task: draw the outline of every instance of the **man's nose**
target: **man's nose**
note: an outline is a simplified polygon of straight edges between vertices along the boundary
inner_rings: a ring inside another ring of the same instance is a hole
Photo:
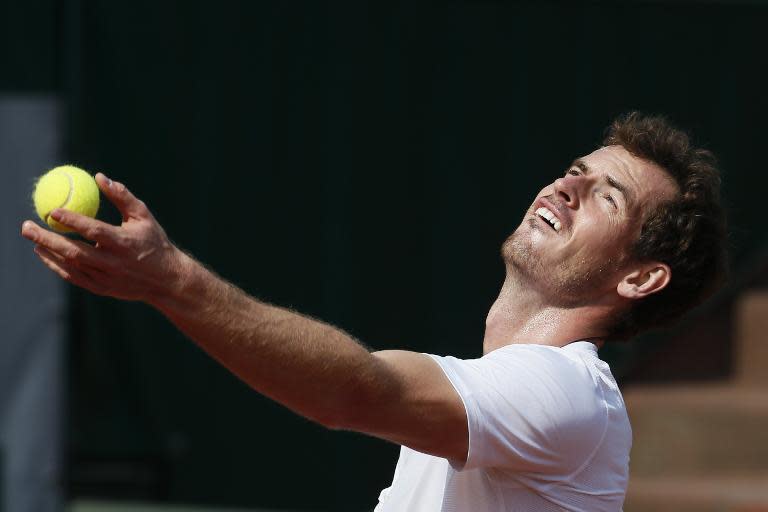
[[[579,204],[579,200],[578,185],[573,178],[564,177],[555,180],[554,185],[555,196],[571,208],[577,208]]]

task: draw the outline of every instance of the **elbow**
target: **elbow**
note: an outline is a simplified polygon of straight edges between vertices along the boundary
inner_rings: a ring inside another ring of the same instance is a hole
[[[341,430],[367,433],[372,431],[378,416],[376,404],[378,402],[371,392],[361,385],[355,385],[344,392],[336,394],[335,399],[332,404],[328,404],[309,418],[330,430],[340,431]]]
[[[345,430],[350,430],[345,415],[341,411],[335,410],[331,411],[327,410],[323,410],[308,416],[309,419],[327,429],[336,431]]]
[[[368,364],[348,372],[346,378],[337,382],[333,389],[329,389],[322,395],[326,398],[318,402],[310,419],[331,430],[343,430],[370,433],[376,432],[386,418],[387,404],[396,403],[400,387],[390,377],[389,373],[382,370],[382,362],[375,358],[371,358]]]

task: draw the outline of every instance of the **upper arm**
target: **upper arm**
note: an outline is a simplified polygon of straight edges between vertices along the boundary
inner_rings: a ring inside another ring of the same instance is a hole
[[[376,370],[370,375],[353,407],[347,423],[344,427],[363,432],[406,446],[418,451],[462,462],[466,459],[468,448],[468,429],[466,412],[461,398],[438,364],[427,355],[413,352],[388,350],[373,353]]]

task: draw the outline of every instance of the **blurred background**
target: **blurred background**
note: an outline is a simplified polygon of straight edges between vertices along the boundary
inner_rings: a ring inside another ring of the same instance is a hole
[[[665,113],[720,157],[731,228],[732,280],[725,290],[675,328],[601,351],[625,392],[635,435],[630,491],[625,511],[754,511],[768,505],[768,368],[767,230],[763,222],[768,74],[768,1],[453,1],[431,2],[292,1],[0,0],[0,166],[2,170],[2,347],[0,351],[0,487],[4,512],[31,511],[225,510],[372,511],[380,490],[390,483],[399,447],[356,434],[325,431],[253,392],[201,352],[149,307],[92,296],[58,282],[34,257],[31,246],[18,236],[21,221],[34,215],[29,197],[36,176],[59,163],[72,163],[126,183],[149,206],[174,241],[251,294],[336,323],[375,349],[400,348],[469,358],[480,355],[486,313],[503,279],[499,248],[539,189],[561,173],[573,158],[593,151],[612,117],[632,109]],[[115,208],[104,204],[99,218],[117,223]]]

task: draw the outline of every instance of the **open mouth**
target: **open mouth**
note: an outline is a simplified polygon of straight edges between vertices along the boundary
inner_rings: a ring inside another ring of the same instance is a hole
[[[540,207],[534,212],[545,221],[555,232],[560,232],[563,226],[552,211],[545,207]]]

